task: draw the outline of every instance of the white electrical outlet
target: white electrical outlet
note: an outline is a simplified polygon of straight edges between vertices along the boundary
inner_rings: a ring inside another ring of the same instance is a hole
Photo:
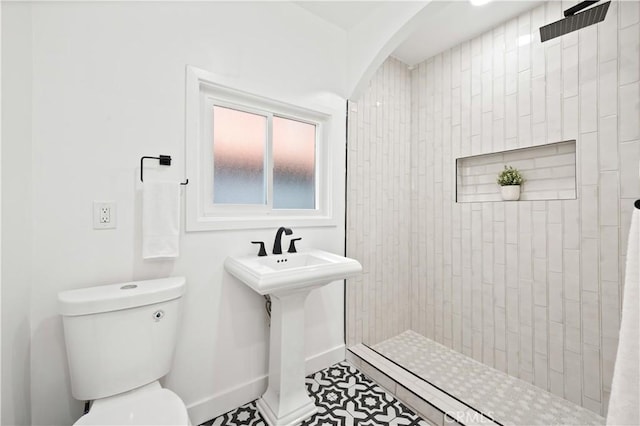
[[[117,216],[116,207],[116,203],[111,201],[107,202],[98,201],[94,201],[93,206],[93,229],[111,229],[116,228],[116,222]]]

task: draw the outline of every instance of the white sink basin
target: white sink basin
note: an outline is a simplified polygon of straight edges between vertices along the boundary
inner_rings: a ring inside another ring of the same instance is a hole
[[[225,261],[225,269],[234,276],[262,295],[285,292],[307,288],[314,288],[334,281],[352,277],[361,272],[362,268],[359,262],[353,259],[316,249],[278,255],[272,255],[259,257],[255,255],[236,257],[228,257]]]

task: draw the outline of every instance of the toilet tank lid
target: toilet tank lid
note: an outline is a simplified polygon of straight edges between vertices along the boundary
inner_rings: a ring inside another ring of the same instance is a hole
[[[120,310],[167,301],[181,297],[186,292],[186,279],[182,277],[170,277],[168,278],[129,282],[91,287],[65,291],[58,294],[58,303],[59,313],[63,316],[78,316]]]

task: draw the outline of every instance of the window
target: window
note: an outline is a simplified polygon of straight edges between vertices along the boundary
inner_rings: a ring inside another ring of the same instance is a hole
[[[272,205],[274,209],[314,209],[316,202],[315,198],[316,152],[316,124],[278,116],[273,116],[266,112],[260,114],[218,105],[214,102],[212,109],[213,177],[213,204],[239,204]],[[272,173],[273,188],[269,188],[269,173]],[[273,168],[267,167],[272,163]]]
[[[335,225],[330,199],[329,147],[328,132],[332,115],[250,94],[216,84],[208,73],[188,66],[187,73],[187,157],[190,182],[187,188],[187,230],[205,230],[271,227],[283,223],[293,226]]]
[[[315,209],[315,174],[316,125],[286,118],[275,116],[272,124],[273,134],[273,143],[272,152],[274,165],[273,170],[273,191],[274,195],[273,204],[275,209]]]
[[[213,204],[266,204],[266,193],[265,153],[268,136],[268,129],[267,117],[234,109],[214,105],[210,112],[213,114],[213,135],[212,139],[213,147]]]

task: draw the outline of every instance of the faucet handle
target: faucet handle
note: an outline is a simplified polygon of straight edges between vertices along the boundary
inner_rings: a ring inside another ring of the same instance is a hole
[[[295,242],[300,240],[303,238],[299,237],[301,238],[295,238],[290,240],[290,244],[288,249],[288,253],[297,253],[295,245]]]
[[[260,241],[251,241],[252,244],[260,244],[259,253],[258,251],[258,256],[267,256],[266,250],[265,247],[264,242]]]

